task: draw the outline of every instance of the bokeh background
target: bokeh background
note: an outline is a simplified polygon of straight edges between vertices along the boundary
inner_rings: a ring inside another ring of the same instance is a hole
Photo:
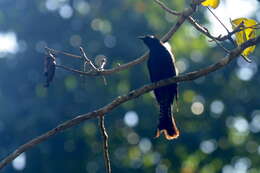
[[[93,61],[97,56],[104,55],[108,60],[107,68],[115,67],[119,63],[123,63],[133,60],[143,54],[148,49],[135,37],[147,34],[155,34],[161,37],[174,23],[177,18],[166,13],[152,1],[138,0],[40,0],[35,1],[23,0],[0,0],[0,137],[0,155],[1,159],[22,144],[54,127],[60,123],[70,119],[80,114],[94,110],[108,103],[116,97],[150,82],[145,63],[138,65],[133,68],[107,76],[107,86],[105,86],[101,77],[82,77],[57,68],[55,80],[48,89],[44,88],[43,66],[44,46],[73,53],[79,54],[79,46],[83,46]],[[123,172],[188,173],[260,173],[260,96],[259,92],[260,80],[260,59],[260,51],[259,46],[251,57],[253,61],[250,65],[241,58],[233,62],[225,68],[207,76],[191,82],[180,83],[179,111],[174,114],[182,135],[176,140],[168,141],[162,138],[153,139],[158,117],[158,107],[151,93],[145,95],[121,105],[106,116],[106,125],[109,135],[110,154],[113,172]],[[95,119],[83,123],[51,138],[23,154],[2,170],[6,173],[22,172],[27,173],[55,173],[59,172],[68,173],[105,173],[102,149],[102,139]],[[204,67],[217,61],[225,55],[224,51],[195,30],[186,22],[170,41],[177,60],[177,65],[181,74]],[[206,9],[200,7],[194,17],[201,23],[213,30],[222,30],[215,27],[216,20],[212,19]],[[57,63],[79,69],[83,68],[80,60],[70,58],[59,54]],[[260,4],[255,0],[248,0],[247,4],[253,9],[247,15],[260,21]],[[169,6],[177,10],[181,10],[189,5],[189,1],[178,0],[166,1]],[[224,42],[227,48],[234,48],[230,43]],[[241,2],[236,1],[233,5],[232,10]],[[230,20],[227,15],[221,20]],[[221,1],[224,5],[228,1]]]

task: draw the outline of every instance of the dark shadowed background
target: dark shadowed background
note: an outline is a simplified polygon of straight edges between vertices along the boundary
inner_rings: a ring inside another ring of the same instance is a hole
[[[79,46],[83,46],[89,56],[94,60],[96,56],[105,55],[108,60],[107,68],[115,67],[119,63],[123,63],[133,60],[143,54],[148,49],[135,37],[147,34],[155,34],[160,37],[174,24],[176,18],[166,13],[152,1],[138,0],[39,0],[35,1],[23,0],[0,0],[0,144],[0,155],[1,159],[14,150],[20,145],[54,127],[60,123],[76,116],[96,109],[108,103],[117,96],[148,83],[149,79],[145,62],[132,68],[106,77],[108,85],[105,86],[101,77],[82,77],[63,70],[57,69],[54,81],[48,89],[44,88],[43,66],[44,50],[45,46],[74,53],[79,55]],[[152,94],[146,94],[134,100],[127,102],[108,114],[105,119],[108,132],[112,168],[113,172],[198,173],[260,173],[260,96],[259,92],[260,80],[260,51],[259,46],[251,57],[253,62],[249,64],[240,58],[230,64],[226,68],[192,82],[180,83],[179,112],[175,113],[177,124],[181,132],[180,137],[176,140],[168,141],[163,138],[153,139],[158,117],[158,108]],[[81,124],[51,138],[23,154],[2,170],[6,173],[20,172],[25,173],[55,173],[59,172],[68,173],[101,173],[105,172],[102,149],[102,141],[96,119]],[[217,61],[225,55],[224,51],[192,28],[189,24],[185,23],[170,42],[176,56],[179,71],[183,74],[206,66]],[[82,69],[82,62],[59,54],[57,62],[74,68]],[[177,0],[166,1],[169,6],[179,11],[188,6],[189,1]],[[205,8],[201,7],[194,17],[201,23],[207,26],[211,23],[205,16]],[[259,3],[253,0],[255,11],[251,14],[251,18],[260,20]],[[227,48],[233,48],[231,44],[226,41]]]

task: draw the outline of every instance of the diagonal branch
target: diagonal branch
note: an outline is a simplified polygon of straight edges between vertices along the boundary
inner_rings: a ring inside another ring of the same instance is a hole
[[[0,162],[0,171],[4,167],[11,162],[22,153],[26,151],[40,143],[45,141],[51,137],[65,130],[81,123],[89,119],[92,119],[104,115],[117,107],[122,104],[130,100],[138,97],[152,90],[172,83],[188,81],[194,80],[200,77],[205,76],[222,68],[229,64],[233,60],[239,56],[243,50],[250,46],[255,45],[260,43],[260,35],[257,38],[249,40],[235,49],[233,50],[218,62],[205,68],[195,71],[176,77],[169,78],[158,82],[146,85],[138,89],[130,91],[129,93],[125,95],[119,96],[110,103],[99,109],[76,117],[61,124],[47,132],[18,147],[18,148],[6,157]]]

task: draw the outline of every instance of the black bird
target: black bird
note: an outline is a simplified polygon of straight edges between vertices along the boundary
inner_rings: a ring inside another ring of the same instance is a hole
[[[55,56],[53,54],[49,54],[49,56],[46,56],[44,60],[44,74],[46,78],[46,83],[44,85],[45,87],[49,87],[50,83],[53,79],[54,78],[56,65]]]
[[[139,37],[146,45],[150,49],[149,55],[149,59],[147,64],[150,76],[151,82],[156,82],[160,80],[172,77],[177,75],[177,70],[174,64],[174,57],[172,53],[165,47],[161,41],[152,35],[147,35],[149,36]],[[159,121],[156,133],[156,137],[159,137],[162,132],[163,132],[165,136],[168,140],[177,138],[179,135],[179,131],[175,123],[174,119],[172,115],[171,105],[172,105],[175,98],[177,102],[177,82],[169,85],[154,89],[154,93],[157,101],[160,107],[160,114]]]

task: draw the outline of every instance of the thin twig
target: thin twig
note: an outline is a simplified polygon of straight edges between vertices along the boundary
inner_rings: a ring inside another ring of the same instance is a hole
[[[103,137],[103,146],[104,158],[106,171],[107,173],[111,173],[111,169],[110,160],[109,154],[108,139],[108,135],[106,131],[104,119],[104,115],[100,115],[102,116],[99,116],[99,125],[101,132],[101,133]]]
[[[220,37],[215,37],[212,35],[210,33],[207,28],[201,25],[197,22],[196,21],[195,19],[190,16],[189,16],[188,20],[190,24],[191,24],[200,32],[208,37],[212,39],[218,39],[216,40],[220,41],[219,38]]]
[[[48,53],[49,51],[55,54],[61,54],[71,57],[75,58],[80,59],[83,57],[76,55],[62,51],[53,49],[51,48],[45,47],[45,49]]]
[[[178,16],[182,14],[181,13],[171,9],[167,7],[164,3],[159,0],[155,0],[156,3],[160,6],[162,7],[160,8],[164,8],[163,9],[171,14]]]
[[[91,63],[93,62],[87,57],[85,52],[83,48],[81,47],[80,46],[80,50],[82,57],[85,61],[85,63],[89,64],[91,68],[95,71],[99,71],[98,67],[97,69],[96,66],[93,64],[95,63]]]
[[[195,12],[195,8],[191,7],[187,9],[182,12],[179,17],[176,23],[170,30],[167,34],[163,36],[161,40],[162,42],[166,42],[170,39],[173,34],[177,32],[177,31],[180,27],[190,15],[191,15]]]
[[[260,43],[260,35],[254,39],[249,40],[230,52],[230,53],[216,63],[209,66],[205,68],[176,77],[174,77],[156,82],[148,85],[144,85],[144,86],[138,89],[130,91],[128,94],[120,96],[115,99],[111,102],[105,106],[99,109],[89,113],[80,115],[59,125],[51,130],[35,138],[20,146],[14,151],[3,159],[0,163],[0,171],[4,167],[11,162],[22,153],[26,151],[40,143],[45,141],[51,137],[65,130],[81,123],[89,119],[95,118],[99,116],[105,115],[107,113],[111,111],[120,105],[126,102],[142,95],[157,88],[174,83],[178,82],[191,81],[203,76],[205,76],[222,68],[229,64],[233,60],[239,56],[243,50],[249,47]]]
[[[221,43],[218,42],[220,41],[218,36],[217,38],[213,36],[209,33],[209,32],[207,28],[199,24],[190,16],[188,19],[188,20],[196,29],[200,31],[205,35],[212,39],[212,41],[213,41],[227,53],[231,52],[230,51],[224,47]]]
[[[218,21],[225,29],[229,35],[230,32],[220,19],[218,17],[208,6],[207,8],[210,12]]]
[[[220,43],[219,42],[219,41],[214,38],[213,41],[221,48],[227,53],[229,53],[231,52]]]
[[[56,67],[61,68],[68,71],[82,75],[88,75],[89,73],[90,72],[85,72],[71,68],[60,64],[56,64]]]
[[[227,39],[235,46],[236,45],[232,37],[230,36],[232,35],[225,25],[223,23],[212,10],[208,7],[207,8],[213,16],[217,19],[220,24],[224,27],[228,34],[227,35]]]

